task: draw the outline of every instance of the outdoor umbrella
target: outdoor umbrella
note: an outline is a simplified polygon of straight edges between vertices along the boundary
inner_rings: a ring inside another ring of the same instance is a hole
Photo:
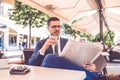
[[[96,13],[95,13],[92,15],[88,16],[81,20],[77,22],[72,25],[72,28],[78,31],[84,32],[85,33],[94,35],[98,34],[100,30],[99,31],[100,26],[99,19],[99,15],[97,11]],[[120,31],[120,14],[109,13],[105,12],[107,13],[104,13],[105,20],[107,24],[107,26],[106,26],[104,22],[103,26],[103,29],[104,31],[109,30],[116,31]],[[108,26],[108,28],[106,27]]]
[[[54,16],[58,17],[64,21],[66,22],[70,22],[80,16],[84,14],[86,14],[90,11],[96,9],[97,9],[97,5],[93,5],[95,4],[94,0],[63,0],[65,1],[61,0],[18,0],[33,7],[43,12],[52,16]]]
[[[18,0],[33,7],[43,12],[52,16],[54,16],[58,17],[65,22],[70,23],[77,18],[89,13],[94,10],[98,13],[94,15],[98,15],[99,17],[98,19],[96,18],[97,19],[93,18],[98,21],[95,22],[99,23],[99,29],[97,26],[96,28],[101,31],[97,31],[100,32],[101,36],[102,35],[103,29],[103,23],[104,25],[103,21],[103,19],[106,25],[105,26],[107,25],[107,28],[109,28],[108,22],[107,24],[105,17],[106,19],[106,15],[103,15],[103,10],[105,13],[107,9],[110,8],[114,8],[120,10],[120,0]],[[115,28],[113,25],[114,28],[119,29],[119,28],[115,26]],[[118,18],[116,19],[119,19],[119,15]],[[89,26],[89,25],[90,24],[86,25]],[[115,20],[118,21],[120,20]],[[102,16],[104,17],[101,17]],[[95,29],[95,26],[94,27]]]
[[[113,0],[110,1],[110,3],[106,1],[108,0],[95,0],[98,7],[98,10],[96,10],[96,13],[91,16],[87,17],[82,20],[78,22],[74,23],[72,28],[76,30],[77,30],[87,33],[91,34],[95,34],[100,32],[100,37],[102,40],[103,36],[103,29],[104,31],[106,30],[111,31],[109,30],[116,31],[120,31],[120,22],[119,24],[120,20],[120,1],[116,0],[112,3],[111,1]],[[113,11],[110,11],[111,10]],[[113,12],[115,13],[112,13]]]

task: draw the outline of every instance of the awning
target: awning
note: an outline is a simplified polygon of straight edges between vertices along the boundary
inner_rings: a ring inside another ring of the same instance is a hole
[[[29,5],[45,13],[50,15],[51,16],[55,16],[68,23],[70,23],[77,18],[90,13],[91,11],[95,10],[97,13],[99,10],[101,6],[97,4],[101,4],[102,6],[102,11],[105,11],[105,13],[109,8],[113,8],[118,10],[119,12],[120,10],[120,0],[63,0],[65,1],[61,0],[19,0],[19,1]],[[107,20],[109,27],[110,25],[110,29],[114,30],[118,30],[119,29],[118,25],[119,26],[120,23],[119,22],[120,16],[115,14],[117,17],[115,21],[110,21],[109,18],[111,17],[108,17],[109,13],[110,13],[111,16],[111,13],[112,11],[110,12],[106,14],[105,15],[106,20],[105,18],[106,22]],[[98,18],[94,18],[95,16],[97,17],[98,17],[97,15],[98,13],[94,16],[94,15],[91,16],[84,20],[84,21],[88,23],[87,20],[91,19],[89,20],[94,19],[97,21],[92,21],[94,22],[90,24],[98,23],[99,24],[101,23],[96,19]],[[101,29],[97,27],[96,27],[97,24],[96,25],[94,24],[94,26],[90,30],[96,31],[91,33],[101,32],[103,31],[98,31],[101,30],[103,29]],[[91,28],[89,27],[89,25],[90,27],[89,23],[86,28],[87,29]],[[99,29],[97,30],[93,30],[95,29],[95,26],[96,28],[97,29]],[[84,32],[84,31],[86,32],[85,30],[81,30]],[[83,22],[82,20],[80,23]],[[117,23],[119,23],[119,24],[115,24]],[[87,31],[88,33],[90,32],[88,31]],[[112,24],[113,22],[114,24]],[[111,26],[112,25],[114,26]]]
[[[23,26],[17,24],[16,25],[14,21],[9,21],[7,25],[9,25],[9,29],[10,28],[16,31],[18,34],[29,35],[29,26],[28,26],[24,28],[23,27]],[[49,34],[45,33],[46,31],[45,30],[47,29],[42,30],[39,28],[31,28],[31,36],[34,37],[43,37],[48,35]]]
[[[0,2],[3,2],[8,3],[14,5],[14,0],[0,0]]]
[[[84,32],[88,34],[93,34],[94,35],[100,32],[99,27],[100,29],[99,24],[99,17],[98,13],[96,13],[91,16],[89,16],[77,22],[72,25],[72,28],[78,31]],[[115,31],[116,31],[120,32],[120,14],[109,13],[107,12],[104,14],[105,18],[105,19],[108,25],[110,30]],[[106,31],[107,29],[107,25],[106,27],[104,23],[103,27],[103,31]]]
[[[96,0],[63,0],[65,1],[61,0],[19,0],[19,1],[29,5],[43,12],[52,16],[56,16],[63,20],[63,21],[70,22],[75,19],[81,16],[82,15],[87,13],[92,10],[98,10],[98,8],[96,4]],[[120,0],[102,0],[102,3],[104,7],[104,9],[116,7],[116,8],[119,7],[120,7]]]
[[[63,0],[65,1],[59,0],[19,0],[19,1],[29,5],[43,12],[52,16],[56,16],[63,20],[63,21],[67,22],[71,22],[71,21],[79,16],[81,16],[81,14],[84,14],[84,11],[87,12],[91,10],[97,9],[97,6],[93,4],[95,4],[93,1],[95,0]],[[89,4],[90,3],[92,4]],[[89,6],[90,5],[92,6]]]

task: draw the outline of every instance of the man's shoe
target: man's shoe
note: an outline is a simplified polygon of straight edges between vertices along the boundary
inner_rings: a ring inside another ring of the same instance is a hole
[[[120,75],[110,75],[106,76],[106,79],[109,80],[120,80]]]

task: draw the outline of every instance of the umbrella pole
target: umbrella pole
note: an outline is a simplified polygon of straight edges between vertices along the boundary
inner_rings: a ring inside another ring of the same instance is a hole
[[[103,39],[103,18],[104,20],[103,15],[103,8],[101,0],[96,0],[96,3],[99,10],[99,21],[100,25],[99,23],[100,27],[100,41],[102,42],[104,50],[105,50],[105,45]]]
[[[100,25],[99,23],[100,27],[100,41],[103,41],[103,23],[102,12],[103,11],[99,10],[99,21]]]
[[[103,41],[103,16],[102,18],[103,13],[102,10],[103,8],[101,0],[96,0],[96,2],[99,12],[99,21],[100,25],[99,23],[100,27],[99,31],[100,29],[100,41],[104,42]]]

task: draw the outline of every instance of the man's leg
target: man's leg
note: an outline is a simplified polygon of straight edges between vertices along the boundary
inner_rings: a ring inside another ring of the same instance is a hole
[[[85,71],[87,76],[86,79],[87,80],[97,80],[97,79],[99,75],[95,72],[91,72],[83,68],[78,66],[67,60],[61,57],[56,57],[58,56],[51,54],[47,54],[49,55],[45,55],[47,56],[45,57],[41,66],[45,67],[58,68],[65,69],[76,70]]]

